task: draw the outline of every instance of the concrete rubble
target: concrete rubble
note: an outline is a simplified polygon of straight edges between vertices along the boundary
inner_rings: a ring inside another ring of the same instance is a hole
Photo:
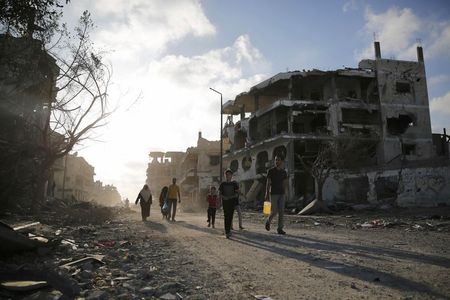
[[[40,222],[33,222],[35,226],[30,226],[26,216],[7,215],[2,218],[16,223],[19,229],[28,229],[29,234],[41,236],[54,241],[50,251],[44,252],[36,251],[36,247],[22,247],[20,253],[4,252],[0,261],[0,298],[11,299],[21,298],[28,299],[180,299],[192,297],[196,299],[208,298],[209,288],[204,287],[204,279],[195,275],[198,271],[183,254],[183,249],[178,249],[169,238],[154,237],[149,226],[140,222],[127,222],[119,220],[136,212],[125,209],[116,209],[106,218],[91,218],[77,219],[75,214],[83,214],[84,210],[78,211],[69,208],[57,210],[60,218],[65,216],[64,212],[73,216],[71,220],[63,222],[58,218],[50,218],[55,215],[55,211],[45,211],[39,215]],[[7,229],[28,240],[27,234],[20,234],[11,229]],[[89,207],[94,213],[100,211],[104,208]],[[0,239],[4,236],[0,231]]]

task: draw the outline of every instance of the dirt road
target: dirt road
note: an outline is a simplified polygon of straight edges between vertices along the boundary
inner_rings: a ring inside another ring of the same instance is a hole
[[[86,299],[93,300],[116,299],[210,299],[263,299],[384,299],[450,299],[450,210],[439,209],[426,217],[399,217],[398,212],[390,212],[391,219],[385,214],[376,216],[360,214],[313,217],[286,216],[286,236],[278,235],[274,229],[268,233],[263,227],[263,214],[244,212],[244,231],[234,231],[230,240],[223,236],[223,220],[219,214],[215,229],[206,227],[206,214],[179,214],[175,223],[162,220],[161,215],[154,209],[148,222],[141,222],[139,213],[126,210],[116,214],[100,214],[101,210],[88,207],[76,213],[72,207],[65,212],[39,214],[40,226],[34,227],[34,234],[61,241],[45,252],[26,252],[0,260],[0,277],[7,279],[13,275],[24,280],[47,280],[50,286],[47,290],[19,294],[0,288],[0,299],[58,299],[54,294],[63,295],[68,299]],[[102,259],[101,263],[76,264],[67,269],[64,265],[93,255]],[[9,224],[35,222],[37,216],[9,216]]]
[[[263,228],[262,215],[246,215],[244,231],[235,231],[230,240],[224,238],[222,219],[218,220],[215,229],[206,227],[206,215],[180,214],[176,223],[168,223],[159,219],[159,216],[152,216],[149,228],[163,226],[165,235],[176,240],[174,244],[185,252],[185,258],[198,267],[198,271],[216,275],[211,280],[223,283],[210,297],[222,298],[226,296],[238,299],[250,299],[257,295],[263,295],[276,299],[444,299],[450,298],[450,237],[448,233],[428,232],[406,232],[402,230],[360,230],[338,229],[331,227],[320,227],[306,228],[300,224],[291,223],[286,226],[287,236],[276,235],[275,230],[268,232]],[[211,284],[206,278],[205,287]]]

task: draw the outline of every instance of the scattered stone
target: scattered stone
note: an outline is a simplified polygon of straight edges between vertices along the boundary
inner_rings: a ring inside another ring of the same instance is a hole
[[[5,281],[0,284],[1,287],[6,290],[15,291],[19,291],[23,292],[26,291],[30,291],[42,288],[47,286],[49,284],[45,281]]]
[[[57,300],[62,299],[63,294],[59,291],[58,290],[54,290],[52,291],[40,291],[32,294],[24,298],[21,299],[23,300]]]
[[[258,300],[274,300],[270,297],[265,295],[254,295],[254,297]]]
[[[180,284],[176,282],[169,282],[160,286],[157,291],[157,295],[162,295],[168,293],[175,292],[180,288]]]
[[[109,298],[108,293],[104,291],[96,290],[92,292],[86,298],[86,300],[105,300]]]
[[[81,278],[87,279],[92,278],[92,271],[88,270],[82,270],[80,274]]]
[[[139,292],[147,295],[151,295],[149,296],[156,294],[156,293],[158,289],[154,287],[144,287],[139,290]]]
[[[173,294],[169,293],[167,293],[159,297],[159,299],[166,300],[177,300],[177,296]]]
[[[375,226],[374,224],[365,222],[366,223],[361,224],[360,226],[363,228],[371,228]]]

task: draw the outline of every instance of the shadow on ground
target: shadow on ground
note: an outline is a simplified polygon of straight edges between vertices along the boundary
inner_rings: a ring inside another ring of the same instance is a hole
[[[450,266],[450,260],[441,257],[421,254],[408,251],[396,250],[378,247],[362,246],[325,241],[318,239],[303,237],[292,235],[282,236],[245,231],[232,238],[238,243],[257,248],[290,258],[309,263],[314,266],[328,270],[342,275],[388,287],[405,292],[416,292],[425,293],[431,296],[445,298],[449,296],[436,291],[429,285],[404,278],[400,276],[353,263],[349,264],[332,261],[326,258],[320,257],[311,253],[300,253],[296,249],[333,252],[339,254],[357,255],[363,258],[386,260],[390,258],[404,259],[411,260],[425,264],[432,264],[447,268]]]

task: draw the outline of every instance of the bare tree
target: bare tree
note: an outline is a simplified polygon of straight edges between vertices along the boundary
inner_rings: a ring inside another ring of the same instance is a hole
[[[75,43],[68,39],[58,49],[64,49],[59,51],[50,50],[51,55],[56,58],[56,62],[59,68],[59,75],[56,80],[58,88],[56,100],[51,103],[48,119],[42,131],[42,138],[46,153],[42,168],[42,182],[46,181],[48,177],[46,173],[56,160],[66,155],[77,145],[88,139],[93,139],[92,135],[96,129],[105,125],[108,118],[113,111],[108,105],[108,89],[112,73],[112,68],[102,62],[100,54],[95,52],[89,34],[93,26],[89,13],[85,11],[80,19],[79,25],[76,29]]]
[[[304,169],[314,177],[317,186],[316,195],[316,199],[306,206],[299,214],[304,215],[319,212],[331,212],[324,202],[323,197],[323,186],[333,170],[337,172],[343,172],[346,170],[354,170],[365,165],[370,158],[374,153],[377,141],[369,140],[356,139],[352,137],[347,137],[343,136],[330,141],[322,142],[316,155],[312,156],[303,156],[296,154]]]
[[[101,55],[95,51],[89,35],[94,25],[89,14],[86,10],[81,17],[74,35],[70,35],[63,25],[60,30],[55,30],[55,22],[50,24],[49,30],[59,33],[59,37],[54,45],[45,44],[43,40],[36,40],[31,32],[23,33],[24,25],[16,26],[17,36],[5,38],[13,43],[31,45],[32,50],[24,48],[23,53],[0,59],[0,69],[13,70],[16,76],[0,77],[1,110],[5,111],[12,116],[10,123],[20,121],[22,138],[0,139],[0,148],[5,149],[8,155],[3,155],[2,160],[9,161],[9,168],[5,168],[0,177],[10,179],[3,182],[11,188],[0,189],[3,197],[14,188],[19,189],[26,185],[32,186],[31,191],[36,201],[42,200],[44,196],[45,184],[48,178],[50,169],[56,160],[68,154],[75,145],[91,138],[96,129],[104,125],[112,111],[108,106],[108,88],[111,76],[111,67],[103,63]],[[2,11],[0,18],[3,25],[8,23],[6,34],[11,35],[11,13]],[[33,169],[31,182],[18,182],[21,174],[27,169]],[[38,102],[28,101],[32,92],[44,100]],[[57,1],[36,0],[43,5],[59,5]],[[41,11],[49,11],[51,16],[55,16],[53,10],[43,7]],[[18,170],[19,162],[26,162],[22,169]],[[39,42],[42,46],[38,54],[34,50],[39,48]],[[28,2],[19,2],[27,8]],[[21,10],[15,9],[19,16]],[[8,177],[12,173],[18,176]],[[8,4],[15,3],[8,0]]]

